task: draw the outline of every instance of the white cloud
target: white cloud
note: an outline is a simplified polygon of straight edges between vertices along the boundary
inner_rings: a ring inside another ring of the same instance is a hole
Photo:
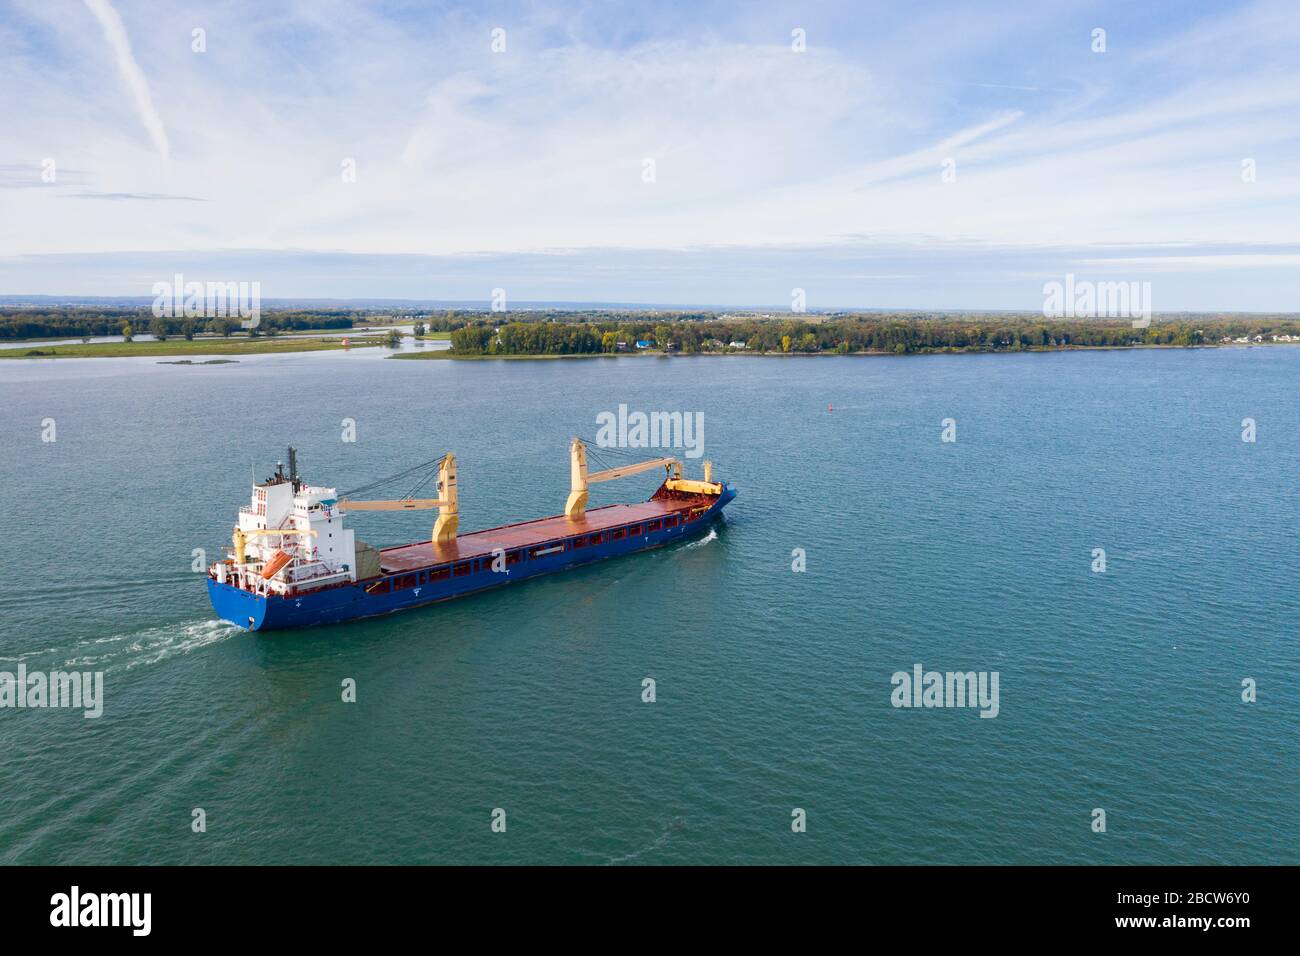
[[[1121,266],[1133,270],[1188,271],[1187,267],[1223,269],[1256,268],[1270,268],[1300,266],[1300,254],[1272,253],[1231,253],[1227,254],[1206,254],[1171,256],[1145,256],[1092,258],[1080,260],[1083,264],[1098,266]]]
[[[108,0],[85,0],[86,5],[99,22],[105,39],[113,50],[118,69],[132,96],[136,109],[160,156],[165,160],[169,155],[169,144],[163,122],[154,106],[147,81],[132,52],[131,45],[121,18]]]
[[[683,9],[610,28],[605,13],[589,7],[512,14],[507,54],[490,53],[489,22],[470,6],[396,21],[374,6],[311,0],[293,4],[143,5],[117,0],[132,35],[106,0],[86,0],[98,18],[163,163],[144,148],[112,76],[78,27],[43,0],[15,0],[18,14],[43,43],[10,42],[0,29],[0,81],[10,93],[5,164],[34,170],[45,155],[80,173],[77,192],[201,198],[206,202],[73,202],[71,180],[50,188],[5,190],[6,216],[21,228],[0,230],[0,255],[133,251],[264,250],[445,255],[596,249],[652,250],[906,247],[912,257],[850,270],[892,286],[923,273],[934,248],[997,249],[1009,275],[1024,251],[1088,247],[1197,245],[1188,255],[1246,243],[1258,256],[1294,239],[1300,192],[1300,136],[1291,117],[1300,99],[1300,66],[1270,54],[1255,67],[1242,52],[1268,49],[1277,6],[1250,12],[1221,35],[1208,28],[1125,37],[1103,57],[1089,54],[1085,30],[1072,60],[1060,44],[1078,25],[1049,4],[1018,15],[923,13],[862,25],[849,5],[836,12],[844,29],[809,25],[809,52],[797,55],[761,9],[727,23]],[[209,53],[191,54],[187,37],[197,23],[208,30]],[[1257,159],[1258,181],[1242,183],[1240,161]],[[339,177],[343,158],[356,159],[357,182]],[[941,181],[942,161],[956,159],[957,182]],[[656,183],[641,182],[642,161],[656,161]],[[155,79],[152,96],[136,57]]]

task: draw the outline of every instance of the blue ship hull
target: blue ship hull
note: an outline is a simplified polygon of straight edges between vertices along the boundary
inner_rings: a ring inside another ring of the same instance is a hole
[[[612,540],[608,534],[600,545],[573,547],[573,536],[567,540],[562,550],[515,563],[502,571],[493,571],[487,558],[469,562],[473,568],[463,575],[437,577],[433,569],[393,571],[354,583],[346,583],[286,596],[258,594],[208,578],[208,592],[217,616],[252,631],[295,628],[348,622],[439,602],[614,557],[640,552],[698,536],[720,517],[723,509],[737,494],[727,486],[714,504],[699,518],[653,532]]]

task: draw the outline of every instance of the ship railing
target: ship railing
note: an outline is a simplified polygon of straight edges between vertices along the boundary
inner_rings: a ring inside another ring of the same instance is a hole
[[[339,573],[323,562],[316,562],[294,565],[286,569],[282,576],[286,582],[295,583],[305,583],[315,579],[332,576]]]

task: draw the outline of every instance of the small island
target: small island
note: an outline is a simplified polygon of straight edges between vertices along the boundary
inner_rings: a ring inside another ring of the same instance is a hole
[[[1127,319],[1049,319],[1030,313],[840,313],[808,314],[683,312],[679,313],[534,312],[511,316],[507,322],[501,314],[468,318],[450,333],[450,350],[394,355],[402,359],[515,359],[689,355],[805,356],[817,355],[914,355],[952,353],[1030,352],[1076,349],[1185,348],[1300,343],[1300,315],[1169,315],[1155,317],[1142,328]]]

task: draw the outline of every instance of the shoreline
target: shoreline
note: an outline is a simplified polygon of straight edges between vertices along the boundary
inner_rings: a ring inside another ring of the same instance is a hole
[[[188,340],[180,336],[170,337],[162,341],[151,338],[143,338],[129,342],[69,342],[67,338],[4,340],[0,352],[0,359],[29,358],[73,358],[175,356],[286,353],[343,349],[342,339],[350,339],[347,348],[363,348],[387,345],[385,329],[361,329],[334,331],[306,330],[269,336],[232,335],[228,337],[205,334]],[[417,339],[408,333],[400,333],[404,339],[416,342],[449,341],[450,332],[431,332]],[[52,341],[60,344],[44,344]]]
[[[145,357],[154,358],[218,355],[244,355],[344,350],[341,340],[302,336],[294,338],[276,336],[238,339],[122,342],[59,345],[26,349],[20,347],[0,349],[0,360]],[[372,340],[364,339],[351,341],[346,349],[381,347],[385,342],[376,337]]]
[[[940,349],[899,353],[885,350],[846,352],[830,350],[817,352],[741,351],[691,353],[651,351],[612,353],[567,353],[459,354],[446,350],[430,353],[405,353],[390,355],[389,359],[406,360],[510,361],[531,360],[682,358],[716,357],[806,359],[823,358],[922,357],[945,355],[995,355],[1040,354],[1087,351],[1190,350],[1248,349],[1296,345],[1300,343],[1222,343],[1194,345],[1159,344],[1039,347],[1018,349]]]
[[[1102,351],[1247,349],[1281,347],[1300,343],[1266,342],[1258,343],[1221,343],[1190,345],[1158,344],[1036,347],[1017,349],[939,349],[898,353],[884,350],[845,352],[830,350],[817,352],[743,351],[681,353],[651,350],[613,353],[572,353],[458,354],[450,350],[398,352],[385,358],[398,360],[495,361],[526,361],[715,358],[775,358],[782,359],[920,357],[944,355],[1002,355]],[[340,338],[278,336],[274,337],[69,344],[41,348],[35,341],[32,349],[14,348],[0,349],[0,359],[156,358],[299,353],[385,347],[386,343],[376,335],[353,338],[345,348]]]

